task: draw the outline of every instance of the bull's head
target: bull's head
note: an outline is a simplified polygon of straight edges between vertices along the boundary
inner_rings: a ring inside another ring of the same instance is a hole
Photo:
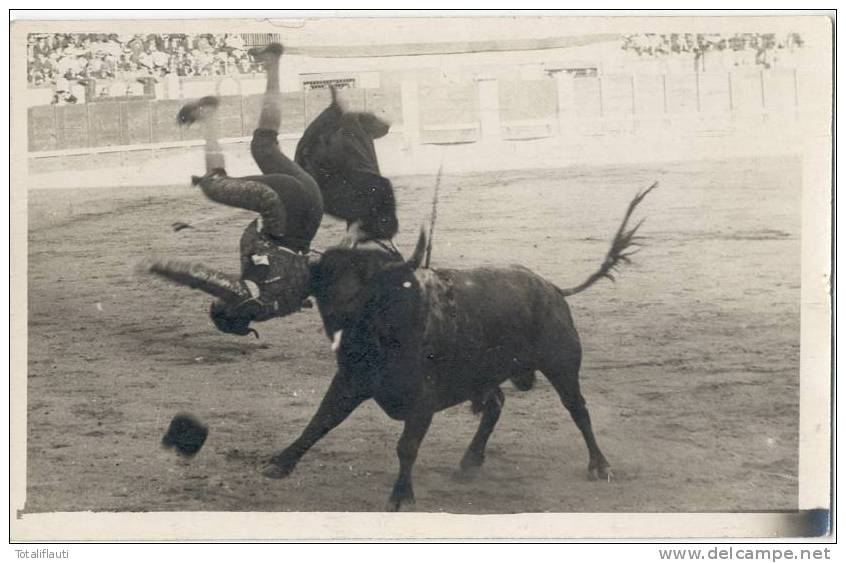
[[[342,332],[354,326],[363,316],[374,312],[378,308],[382,313],[390,308],[397,311],[397,297],[404,294],[412,295],[418,285],[413,273],[422,263],[426,245],[426,235],[422,230],[415,249],[410,259],[403,261],[397,256],[379,250],[338,248],[330,249],[310,267],[311,281],[311,294],[316,297],[327,335],[333,340],[333,349],[339,346]],[[387,303],[379,302],[380,298],[391,299],[394,306],[388,307]]]

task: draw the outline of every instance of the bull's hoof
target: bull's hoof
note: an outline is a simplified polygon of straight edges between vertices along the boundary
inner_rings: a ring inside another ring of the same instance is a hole
[[[481,472],[481,465],[468,465],[466,466],[461,466],[459,471],[457,475],[458,480],[466,482],[475,481],[479,476]]]
[[[415,501],[414,493],[412,484],[407,480],[400,477],[393,487],[392,492],[387,505],[386,511],[391,512],[397,512],[414,505]]]
[[[475,480],[479,476],[484,460],[484,454],[480,454],[468,451],[462,458],[460,465],[459,479],[465,481]]]
[[[288,477],[292,473],[296,466],[296,462],[282,460],[274,457],[262,470],[262,475],[267,478],[276,479],[280,479]]]
[[[400,512],[409,509],[414,506],[416,502],[413,494],[404,498],[395,498],[393,494],[387,503],[386,512]]]
[[[219,105],[219,99],[214,96],[207,96],[195,101],[185,104],[179,111],[177,115],[177,121],[179,125],[188,126],[200,121],[204,120],[207,116],[216,111]]]
[[[611,482],[614,476],[611,470],[610,466],[606,465],[595,467],[589,467],[588,474],[590,480],[595,481],[604,481]]]
[[[247,53],[254,59],[260,62],[266,62],[273,59],[277,59],[282,56],[284,49],[280,43],[271,43],[264,47],[250,48]]]

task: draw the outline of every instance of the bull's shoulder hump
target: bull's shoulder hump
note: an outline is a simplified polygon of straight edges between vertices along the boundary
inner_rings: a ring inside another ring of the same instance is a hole
[[[463,269],[418,270],[417,278],[424,296],[443,292],[449,289],[451,295],[457,296],[466,292],[477,293],[509,291],[528,292],[540,291],[545,292],[550,291],[557,292],[555,284],[523,265],[510,265],[508,266],[485,266]]]
[[[424,298],[430,298],[442,292],[449,284],[450,277],[442,275],[442,272],[426,268],[420,268],[414,271],[414,276],[420,287],[420,290]]]
[[[543,278],[532,270],[522,265],[516,264],[496,266],[482,266],[468,269],[444,271],[444,275],[454,279],[469,278],[501,278],[505,279],[510,278],[528,278],[541,279]]]
[[[535,281],[544,284],[553,283],[531,269],[519,264],[510,265],[482,266],[463,269],[440,268],[436,269],[418,269],[415,274],[421,285],[436,284],[450,284],[455,283],[460,284],[467,281],[488,279],[489,280]]]
[[[446,277],[474,275],[484,274],[495,275],[499,274],[520,273],[535,275],[533,271],[524,265],[518,264],[509,264],[505,265],[484,265],[467,268],[455,269],[457,268],[447,268],[421,269],[418,271],[427,271],[435,275]]]

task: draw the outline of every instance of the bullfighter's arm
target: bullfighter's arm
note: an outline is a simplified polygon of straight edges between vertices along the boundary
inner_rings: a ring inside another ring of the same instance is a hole
[[[325,109],[309,124],[297,145],[295,156],[295,162],[307,170],[314,164],[312,160],[320,151],[320,147],[324,145],[331,134],[339,128],[343,112],[338,102],[333,88],[333,96],[332,103]]]

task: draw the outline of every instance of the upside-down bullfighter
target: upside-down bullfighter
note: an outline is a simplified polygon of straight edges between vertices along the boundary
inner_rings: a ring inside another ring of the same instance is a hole
[[[196,267],[190,272],[176,272],[177,261],[170,263],[172,277],[191,279],[220,296],[214,288],[222,284],[228,287],[228,300],[220,298],[212,304],[210,314],[215,325],[220,331],[241,335],[256,333],[249,324],[289,314],[300,309],[307,296],[308,283],[307,254],[325,211],[348,222],[347,244],[353,246],[361,242],[374,241],[388,251],[397,252],[391,240],[398,228],[393,190],[390,181],[380,175],[372,139],[386,135],[390,125],[370,113],[343,111],[333,87],[331,104],[311,124],[298,144],[295,161],[282,152],[277,139],[281,121],[279,63],[284,47],[274,42],[264,48],[251,50],[251,55],[262,62],[266,73],[266,87],[258,123],[251,144],[251,153],[262,174],[237,178],[228,176],[219,139],[218,99],[211,96],[186,104],[176,117],[182,126],[200,124],[205,140],[206,175],[192,178],[208,198],[216,202],[257,212],[261,216],[247,227],[240,242],[241,274],[238,278]],[[204,274],[214,280],[201,279]]]
[[[219,137],[218,98],[208,97],[186,104],[176,118],[181,125],[200,124],[205,140],[206,175],[192,178],[208,198],[216,202],[257,212],[261,216],[246,228],[240,243],[241,265],[241,278],[194,268],[194,272],[172,272],[184,279],[197,278],[197,283],[211,287],[221,281],[239,296],[234,299],[219,299],[212,304],[210,315],[215,325],[220,331],[242,335],[254,332],[249,323],[287,315],[300,309],[308,294],[308,252],[323,217],[323,202],[319,187],[311,175],[283,153],[277,139],[281,121],[281,98],[279,82],[279,59],[282,54],[282,45],[273,44],[252,53],[264,62],[267,82],[258,123],[251,142],[251,153],[262,175],[234,178],[227,174]],[[214,280],[201,279],[202,274],[211,276]]]

